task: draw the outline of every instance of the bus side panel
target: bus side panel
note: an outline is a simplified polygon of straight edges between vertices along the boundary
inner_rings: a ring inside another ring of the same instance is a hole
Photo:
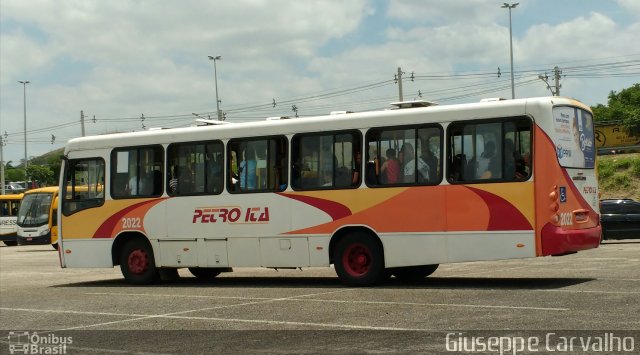
[[[17,216],[10,216],[8,217],[0,217],[0,240],[15,241],[17,233]]]
[[[64,267],[74,268],[75,267],[97,268],[106,267],[114,267],[111,257],[111,248],[113,243],[113,239],[87,239],[89,240],[74,239],[70,240],[64,239],[64,246],[65,252],[62,253],[64,260]]]
[[[536,192],[536,225],[537,255],[560,255],[598,247],[600,240],[601,231],[598,214],[578,191],[571,178],[559,164],[556,158],[556,149],[551,139],[540,127],[536,126],[535,133],[535,142],[534,169]],[[586,220],[579,223],[573,217],[576,211],[586,211],[587,215]]]
[[[448,241],[447,246],[448,253],[447,262],[457,262],[477,260],[492,260],[535,257],[535,240],[534,225],[535,221],[534,200],[534,186],[532,182],[524,182],[460,185],[453,185],[447,186],[447,197],[446,201]]]

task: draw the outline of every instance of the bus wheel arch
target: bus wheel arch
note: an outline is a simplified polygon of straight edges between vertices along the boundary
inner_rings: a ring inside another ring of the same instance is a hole
[[[371,286],[382,281],[390,275],[385,269],[384,252],[383,244],[375,232],[365,227],[345,227],[335,233],[330,242],[330,260],[334,265],[340,281],[349,286]]]
[[[150,242],[143,234],[132,232],[125,232],[117,237],[112,248],[112,257],[115,265],[120,265],[122,273],[126,281],[133,284],[149,284],[154,283],[159,280],[160,275],[160,271],[155,264],[155,256]]]

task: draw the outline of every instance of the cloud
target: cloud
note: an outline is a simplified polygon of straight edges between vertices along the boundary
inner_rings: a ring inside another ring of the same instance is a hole
[[[497,2],[493,0],[476,0],[454,1],[430,0],[396,0],[391,2],[386,14],[390,17],[401,20],[408,20],[422,23],[437,24],[448,24],[461,22],[490,23],[505,16],[504,10],[499,9],[503,2]]]
[[[618,5],[628,11],[633,13],[633,15],[638,16],[640,16],[640,2],[636,0],[617,0]]]

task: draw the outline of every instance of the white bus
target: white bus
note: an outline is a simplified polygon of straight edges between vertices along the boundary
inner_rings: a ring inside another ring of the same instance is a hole
[[[61,180],[60,247],[62,267],[120,267],[126,280],[139,285],[157,281],[161,271],[174,273],[179,268],[188,268],[197,277],[213,277],[237,267],[297,268],[334,266],[340,280],[347,285],[362,286],[376,284],[390,275],[410,281],[432,274],[441,263],[563,255],[599,246],[600,237],[593,120],[589,107],[570,98],[550,97],[441,106],[397,105],[400,109],[116,134],[72,139],[66,146]]]
[[[17,194],[0,195],[0,240],[4,242],[5,245],[10,246],[17,246],[17,218],[19,207],[23,196],[22,192]]]
[[[58,186],[51,186],[32,189],[25,192],[22,201],[17,218],[17,245],[51,244],[54,249],[58,249],[58,229],[57,225],[58,211],[58,194],[59,190]]]

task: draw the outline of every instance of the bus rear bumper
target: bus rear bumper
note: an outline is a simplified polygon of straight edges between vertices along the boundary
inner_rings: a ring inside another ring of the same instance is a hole
[[[551,224],[546,224],[541,231],[542,253],[543,256],[554,255],[563,255],[577,252],[578,251],[596,248],[599,246],[601,238],[601,226],[599,225],[593,228],[564,230]]]

